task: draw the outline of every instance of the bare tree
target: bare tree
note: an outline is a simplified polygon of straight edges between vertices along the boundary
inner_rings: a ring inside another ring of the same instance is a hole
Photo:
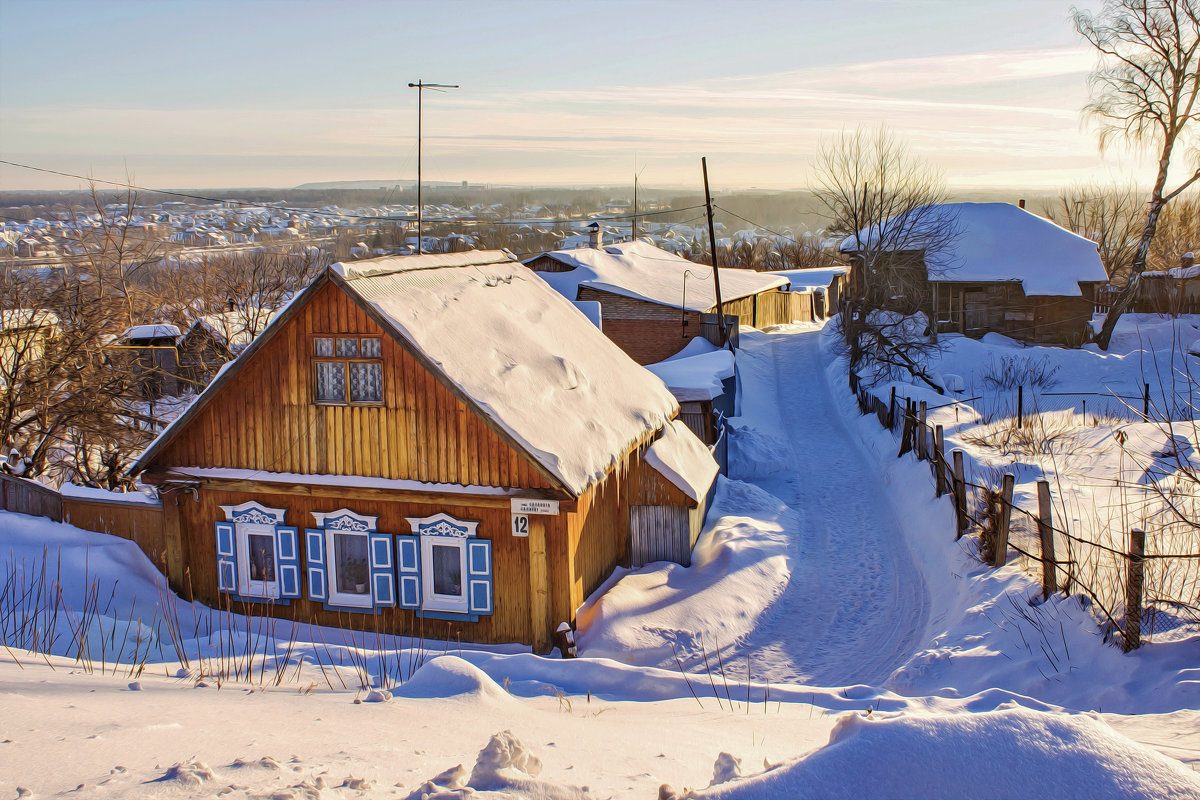
[[[1184,255],[1189,252],[1195,254],[1200,248],[1200,196],[1192,196],[1179,198],[1164,209],[1147,260],[1148,268],[1159,271],[1164,271],[1181,266]]]
[[[1101,147],[1116,141],[1159,149],[1158,170],[1152,189],[1141,238],[1130,265],[1130,277],[1108,313],[1096,341],[1103,350],[1107,348],[1117,321],[1135,298],[1163,207],[1200,178],[1200,168],[1171,192],[1165,188],[1175,149],[1195,147],[1200,94],[1200,0],[1107,0],[1098,14],[1073,9],[1075,28],[1099,53],[1099,63],[1091,78],[1093,100],[1084,110],[1099,122]]]
[[[1047,216],[1058,225],[1096,242],[1101,260],[1111,281],[1121,285],[1128,281],[1130,265],[1133,261],[1144,225],[1140,192],[1134,185],[1101,186],[1095,184],[1078,186],[1062,191],[1047,211]]]
[[[851,276],[837,324],[844,340],[852,374],[882,380],[906,372],[943,391],[922,367],[923,356],[937,347],[935,332],[919,321],[918,312],[932,312],[929,275],[953,268],[946,260],[957,231],[957,218],[945,205],[946,193],[940,173],[908,152],[907,146],[886,128],[846,132],[822,142],[817,153],[815,194],[825,209],[829,233],[846,237],[840,248],[840,256],[851,265]]]

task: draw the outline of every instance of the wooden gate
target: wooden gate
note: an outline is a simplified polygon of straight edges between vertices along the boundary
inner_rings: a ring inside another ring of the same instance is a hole
[[[686,566],[690,565],[691,546],[689,509],[681,506],[641,506],[635,505],[630,507],[631,565],[636,568],[655,561],[672,561]]]

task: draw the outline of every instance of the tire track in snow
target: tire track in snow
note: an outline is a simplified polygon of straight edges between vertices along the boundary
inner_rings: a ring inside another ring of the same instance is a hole
[[[742,477],[735,468],[752,468],[736,453],[731,453],[731,478],[752,481],[802,514],[804,528],[790,532],[791,578],[786,589],[762,618],[754,633],[731,647],[733,659],[752,658],[755,674],[774,682],[803,683],[826,686],[861,684],[879,686],[917,650],[927,616],[926,588],[885,496],[884,479],[879,466],[866,456],[846,429],[826,381],[820,349],[820,330],[779,335],[755,334],[745,337],[738,363],[743,382],[743,421],[773,428],[792,455],[792,468],[756,477]],[[775,415],[765,406],[775,405]]]

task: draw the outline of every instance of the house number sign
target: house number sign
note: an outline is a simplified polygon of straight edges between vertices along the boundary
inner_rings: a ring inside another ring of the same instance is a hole
[[[512,520],[512,535],[516,537],[528,537],[530,528],[529,523],[529,516],[524,514],[513,514],[511,518]]]

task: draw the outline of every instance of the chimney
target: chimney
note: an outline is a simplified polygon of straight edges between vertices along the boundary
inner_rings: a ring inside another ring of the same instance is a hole
[[[602,247],[603,235],[603,231],[601,227],[597,222],[593,222],[588,226],[590,235],[590,247],[594,249],[599,249]]]
[[[1195,265],[1195,258],[1194,253],[1189,251],[1189,252],[1183,254],[1181,258],[1181,263],[1180,265],[1182,269],[1187,269]]]
[[[1026,202],[1024,198],[1020,198],[1018,202],[1018,207],[1021,209],[1025,209],[1026,205]]]

